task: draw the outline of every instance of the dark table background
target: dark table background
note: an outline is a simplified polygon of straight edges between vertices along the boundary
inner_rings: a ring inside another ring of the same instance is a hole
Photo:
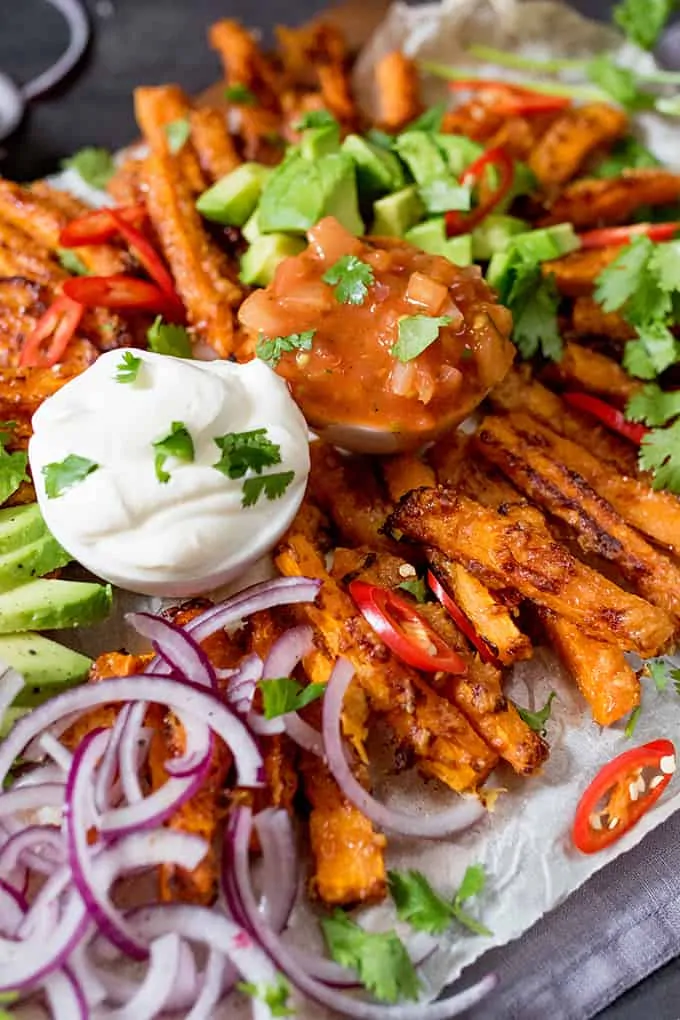
[[[31,179],[55,170],[61,158],[86,145],[99,145],[115,150],[136,136],[130,93],[135,85],[176,81],[191,93],[200,92],[218,78],[220,66],[206,44],[206,27],[221,16],[235,17],[261,29],[265,39],[271,38],[273,24],[295,24],[303,22],[327,6],[320,0],[260,0],[256,3],[241,0],[147,0],[86,0],[93,27],[93,40],[85,60],[69,80],[47,99],[34,103],[21,127],[0,150],[0,174],[15,179]],[[0,0],[0,69],[20,81],[32,77],[53,62],[65,47],[66,33],[62,17],[42,0]],[[598,1020],[680,1020],[680,960],[676,960],[630,991],[598,1016]],[[572,0],[573,6],[594,17],[608,18],[611,0]]]

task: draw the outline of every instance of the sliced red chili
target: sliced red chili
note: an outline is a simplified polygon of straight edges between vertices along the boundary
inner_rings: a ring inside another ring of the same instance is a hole
[[[108,241],[119,232],[119,226],[112,216],[112,212],[125,223],[133,227],[138,228],[143,225],[148,215],[145,205],[141,204],[125,207],[121,207],[114,210],[106,208],[92,211],[71,221],[61,232],[59,239],[59,244],[66,248],[104,243]]]
[[[388,648],[405,663],[425,672],[445,672],[463,675],[467,670],[465,662],[430,626],[424,618],[403,598],[392,591],[360,580],[355,580],[349,584],[349,591],[362,615]]]
[[[680,222],[648,223],[644,222],[625,226],[602,228],[582,233],[578,235],[580,243],[582,249],[591,249],[617,245],[624,245],[630,242],[634,237],[645,236],[656,242],[672,240],[680,231]]]
[[[644,425],[627,420],[621,410],[592,395],[579,392],[565,392],[562,397],[569,405],[596,418],[611,430],[619,434],[639,446],[650,430]]]
[[[46,310],[24,342],[19,361],[20,367],[50,367],[58,363],[62,359],[68,345],[80,323],[84,310],[83,305],[63,294]]]
[[[428,571],[427,578],[428,585],[436,597],[446,610],[458,628],[478,652],[482,662],[499,666],[499,662],[489,646],[477,633],[474,627],[468,618],[461,610],[432,571]]]
[[[153,246],[139,230],[125,221],[116,210],[111,210],[110,215],[120,233],[126,241],[132,253],[172,303],[176,305],[179,314],[183,314],[183,307],[180,299],[176,291],[173,278]]]
[[[478,92],[500,114],[511,116],[529,116],[542,113],[558,112],[570,106],[572,101],[568,96],[552,95],[500,80],[488,79],[461,79],[449,83],[450,89],[454,91]]]
[[[87,307],[101,307],[124,310],[146,310],[170,316],[174,315],[176,310],[166,294],[157,285],[141,279],[123,274],[115,274],[107,277],[88,276],[70,279],[64,282],[63,290],[69,297]]]
[[[488,215],[506,195],[512,186],[514,175],[514,167],[512,157],[501,147],[494,147],[487,150],[466,169],[461,179],[461,184],[478,189],[478,204],[470,213],[452,211],[446,212],[446,227],[448,236],[454,236],[468,232]],[[487,177],[488,169],[495,168],[498,180],[490,186]]]
[[[668,785],[675,770],[675,748],[670,740],[660,739],[623,753],[603,767],[585,791],[577,807],[572,829],[572,838],[576,847],[585,854],[594,853],[611,845],[627,833],[657,801]]]

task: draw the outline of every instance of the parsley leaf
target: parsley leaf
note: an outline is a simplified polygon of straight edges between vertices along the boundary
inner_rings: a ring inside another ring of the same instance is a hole
[[[415,578],[417,579],[403,581],[396,586],[404,590],[414,597],[419,603],[423,603],[427,600],[428,589],[423,578]]]
[[[324,109],[306,111],[293,126],[294,130],[299,132],[307,129],[331,126],[339,126],[336,118],[328,111]]]
[[[544,737],[546,730],[546,725],[551,716],[552,704],[553,700],[557,697],[556,692],[551,691],[543,708],[537,711],[533,711],[516,705],[515,706],[520,717],[532,730]]]
[[[258,686],[262,694],[265,719],[269,720],[288,713],[300,710],[319,698],[325,693],[326,685],[322,683],[312,683],[304,687],[295,680],[289,677],[276,678],[259,680]]]
[[[177,421],[173,421],[169,435],[152,443],[152,447],[156,452],[154,465],[158,480],[164,484],[169,481],[170,475],[165,469],[165,464],[168,457],[174,457],[180,461],[189,463],[194,461],[195,452],[193,440],[184,423]]]
[[[149,349],[155,353],[184,358],[192,358],[192,347],[190,337],[187,330],[182,326],[162,322],[163,318],[159,314],[147,332],[147,338]]]
[[[84,479],[99,468],[98,464],[86,458],[70,453],[64,460],[47,464],[41,469],[44,477],[45,489],[48,499],[57,498],[70,488]]]
[[[230,102],[235,104],[252,106],[257,104],[257,97],[248,87],[241,83],[236,83],[225,88],[224,93],[226,99]]]
[[[391,354],[401,362],[407,362],[417,357],[438,339],[440,328],[449,324],[452,319],[448,316],[434,317],[423,315],[403,316],[398,320],[398,339],[391,349]]]
[[[312,349],[312,343],[316,330],[311,329],[298,334],[294,333],[287,336],[270,339],[261,336],[257,342],[255,355],[275,369],[282,355],[297,350],[308,351]]]
[[[341,909],[336,909],[333,916],[321,919],[321,925],[330,955],[338,963],[356,970],[364,986],[382,1001],[394,1003],[402,999],[417,1000],[419,989],[419,980],[404,946],[394,931],[379,934],[366,932],[343,913]]]
[[[617,64],[611,55],[603,53],[590,60],[586,67],[587,74],[591,81],[598,85],[616,101],[629,110],[637,110],[653,108],[655,96],[651,93],[639,88],[637,75],[631,70]]]
[[[680,391],[663,391],[655,382],[646,385],[631,397],[626,407],[626,416],[629,420],[641,422],[654,427],[662,426],[672,419],[680,415]]]
[[[282,497],[294,478],[295,472],[291,471],[259,476],[248,479],[243,483],[242,507],[246,508],[255,505],[264,492],[267,499],[271,501]]]
[[[415,870],[401,872],[392,870],[388,872],[389,890],[394,901],[399,919],[408,922],[413,928],[436,935],[443,933],[451,924],[453,913],[452,905],[436,892],[423,874]]]
[[[627,739],[630,739],[633,735],[641,713],[641,706],[637,705],[631,712],[624,730],[624,734]]]
[[[429,108],[411,122],[403,129],[402,133],[406,132],[415,131],[440,132],[443,120],[448,108],[446,101],[440,101]]]
[[[60,263],[65,270],[77,276],[89,275],[89,270],[85,264],[73,250],[66,248],[57,248],[57,256]]]
[[[609,178],[619,176],[626,169],[649,168],[658,167],[661,163],[648,149],[633,136],[629,136],[615,143],[610,151],[602,160],[594,170],[592,175],[601,178]]]
[[[169,149],[172,154],[178,153],[183,147],[189,138],[191,131],[190,123],[187,117],[183,117],[167,123],[164,127]]]
[[[62,160],[61,165],[63,169],[72,169],[77,172],[83,181],[96,189],[103,190],[106,186],[115,172],[115,165],[112,155],[107,149],[98,147],[87,147],[80,150],[70,157]]]
[[[340,303],[356,305],[361,305],[366,299],[369,287],[374,284],[374,274],[371,266],[354,255],[344,255],[339,259],[323,274],[322,279],[326,284],[335,285],[334,293],[336,298]]]
[[[438,214],[453,210],[458,211],[469,211],[471,207],[471,191],[468,186],[460,184],[454,180],[449,180],[438,178],[419,186],[419,194],[429,214]]]
[[[272,1017],[280,1017],[295,1016],[295,1011],[289,1007],[290,988],[284,977],[278,973],[275,984],[257,984],[246,982],[237,983],[238,990],[266,1004]]]
[[[613,9],[613,20],[624,32],[630,41],[647,50],[653,49],[670,15],[677,6],[676,0],[623,0]]]
[[[134,383],[138,376],[142,363],[142,359],[134,354],[130,351],[124,351],[120,361],[117,366],[115,378],[116,382],[127,384]]]
[[[228,477],[234,479],[243,477],[249,469],[261,474],[263,468],[281,463],[280,446],[272,442],[267,436],[267,428],[261,428],[241,433],[230,433],[220,437],[215,437],[214,441],[221,451],[221,457],[213,466]]]
[[[643,470],[651,470],[653,474],[653,485],[654,489],[665,488],[674,493],[680,494],[680,418],[671,425],[665,428],[653,429],[643,438],[640,448],[639,464]]]

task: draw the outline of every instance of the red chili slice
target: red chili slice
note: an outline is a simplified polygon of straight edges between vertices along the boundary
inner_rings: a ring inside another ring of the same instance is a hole
[[[660,797],[670,782],[675,769],[675,748],[670,740],[660,739],[623,753],[603,767],[585,791],[576,810],[572,831],[573,842],[580,851],[587,854],[594,853],[611,845],[632,828]],[[644,774],[645,770],[652,770],[655,774],[651,776]]]
[[[50,367],[56,364],[62,359],[68,345],[80,323],[84,310],[83,305],[63,294],[46,310],[24,342],[19,361],[20,367]]]
[[[582,249],[593,249],[616,245],[624,245],[630,242],[635,236],[645,236],[656,242],[672,240],[680,231],[680,222],[646,223],[596,229],[578,235],[580,243]]]
[[[560,111],[570,106],[572,101],[569,97],[548,94],[500,80],[488,79],[461,79],[449,83],[449,88],[454,91],[482,92],[482,98],[488,94],[490,105],[500,114],[511,116],[521,116]]]
[[[454,236],[468,232],[489,214],[505,196],[512,186],[514,175],[513,159],[502,147],[494,147],[487,150],[466,169],[460,182],[471,187],[478,186],[479,200],[477,206],[469,213],[450,211],[446,213],[446,227],[448,236]],[[496,185],[489,188],[486,178],[486,170],[492,166],[498,173],[498,181]]]
[[[153,246],[139,230],[125,221],[116,210],[111,210],[110,215],[115,224],[117,229],[126,241],[132,253],[173,304],[177,305],[177,312],[182,316],[184,310],[180,299],[176,291],[173,278]]]
[[[430,626],[422,616],[403,598],[392,591],[360,580],[350,582],[349,592],[363,616],[389,649],[407,664],[425,672],[445,672],[463,675],[467,670],[465,662]]]
[[[119,232],[119,227],[111,214],[115,213],[117,217],[130,226],[137,228],[144,224],[148,214],[145,205],[140,204],[121,208],[95,210],[71,221],[61,232],[59,239],[59,244],[66,248],[104,243],[108,241]]]
[[[474,627],[467,617],[460,609],[432,571],[427,572],[427,582],[433,593],[449,614],[458,628],[478,652],[482,662],[495,665],[500,668],[500,664],[490,647],[477,633]]]
[[[156,284],[124,274],[115,274],[107,277],[86,276],[70,279],[64,282],[63,290],[69,297],[87,307],[103,307],[124,310],[147,310],[173,317],[177,311],[166,294]]]
[[[639,446],[650,430],[644,425],[628,421],[622,411],[598,398],[581,392],[565,392],[562,397],[569,405],[579,410],[586,412],[601,421],[605,426]]]

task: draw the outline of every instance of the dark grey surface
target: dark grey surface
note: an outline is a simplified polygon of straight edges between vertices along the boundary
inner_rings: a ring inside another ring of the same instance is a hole
[[[206,26],[223,16],[237,17],[268,32],[275,23],[299,24],[326,5],[315,0],[294,0],[293,5],[276,0],[230,0],[229,4],[215,0],[88,0],[94,32],[93,44],[81,68],[54,96],[33,105],[22,127],[9,142],[0,164],[1,174],[21,179],[36,177],[55,169],[60,158],[85,145],[97,144],[114,149],[128,142],[135,133],[130,90],[137,84],[176,80],[192,93],[200,90],[217,78],[218,62],[205,44]],[[42,0],[0,0],[0,69],[22,80],[39,72],[57,56],[65,44],[65,32],[59,16]],[[680,963],[676,960],[630,991],[599,1015],[599,1020],[680,1020]],[[573,6],[593,16],[605,16],[611,4],[605,0],[578,0]],[[550,918],[542,923],[546,939],[559,939],[560,919],[558,910],[553,925]]]

